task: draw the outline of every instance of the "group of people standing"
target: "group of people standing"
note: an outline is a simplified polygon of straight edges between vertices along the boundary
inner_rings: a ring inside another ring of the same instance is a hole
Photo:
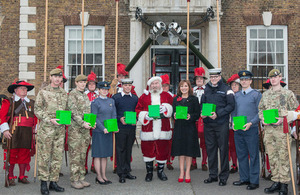
[[[60,87],[64,77],[62,69],[57,68],[50,71],[50,84],[39,91],[35,101],[28,99],[26,93],[35,87],[24,81],[15,82],[8,87],[8,91],[13,94],[13,98],[2,101],[0,116],[1,131],[6,139],[12,141],[7,150],[10,154],[10,165],[7,178],[9,185],[15,185],[13,171],[15,164],[19,164],[20,170],[19,182],[29,183],[24,174],[29,165],[31,152],[34,148],[33,132],[37,123],[37,135],[36,142],[38,154],[38,175],[41,182],[41,194],[49,194],[49,189],[61,193],[65,189],[57,184],[62,162],[62,154],[64,147],[66,127],[60,124],[56,116],[56,110],[68,110],[72,112],[72,121],[68,129],[68,137],[67,142],[69,150],[71,187],[78,189],[91,186],[85,179],[87,171],[87,157],[92,139],[92,151],[93,163],[91,169],[96,172],[95,182],[102,185],[107,185],[112,183],[106,176],[107,157],[113,156],[113,133],[108,131],[104,124],[106,119],[117,119],[118,129],[115,133],[116,147],[115,146],[116,170],[120,183],[125,183],[126,179],[135,180],[136,176],[131,175],[132,146],[136,138],[136,124],[127,124],[125,119],[124,112],[136,112],[136,117],[141,125],[141,148],[146,168],[145,182],[152,182],[155,162],[157,163],[157,175],[160,180],[165,181],[169,179],[164,171],[165,165],[170,162],[171,156],[179,158],[179,171],[178,182],[191,183],[190,171],[195,162],[195,158],[200,156],[200,147],[202,151],[202,170],[209,170],[209,177],[203,181],[206,185],[217,181],[220,186],[226,186],[229,175],[229,143],[236,145],[231,158],[238,158],[240,179],[232,184],[236,186],[247,185],[247,190],[253,190],[259,188],[259,133],[258,128],[261,120],[264,130],[264,142],[269,158],[274,182],[271,187],[264,189],[265,193],[271,193],[279,191],[279,194],[287,194],[288,190],[287,185],[290,180],[288,164],[286,160],[287,153],[286,142],[283,138],[283,119],[289,111],[294,111],[298,107],[298,103],[293,92],[281,87],[280,83],[282,76],[279,70],[275,69],[269,72],[271,88],[262,95],[258,90],[251,88],[253,74],[249,71],[243,70],[234,75],[228,80],[229,86],[222,81],[221,69],[209,69],[209,82],[205,83],[207,79],[204,68],[196,68],[194,81],[196,85],[193,89],[190,80],[183,80],[179,83],[176,96],[169,92],[170,82],[166,75],[152,77],[147,82],[148,89],[138,98],[134,90],[133,80],[126,78],[128,74],[125,70],[125,65],[118,64],[118,78],[111,83],[104,81],[97,82],[95,73],[91,73],[88,77],[84,75],[78,75],[75,79],[76,88],[68,94]],[[270,124],[264,123],[263,110],[278,109],[279,115],[276,123]],[[238,116],[245,116],[248,120],[242,129],[236,129],[232,118]],[[89,113],[97,115],[95,127],[84,121],[83,116]],[[203,114],[203,104],[214,104],[216,108],[209,116]],[[187,107],[187,116],[183,119],[176,115],[178,107]],[[159,106],[159,116],[153,116],[149,109],[153,105]],[[220,154],[220,172],[218,169],[219,165],[218,154]],[[10,129],[8,122],[14,127]],[[237,161],[234,165],[237,171]],[[51,181],[48,188],[47,181]],[[290,132],[296,137],[295,132]],[[206,160],[208,157],[208,169]]]

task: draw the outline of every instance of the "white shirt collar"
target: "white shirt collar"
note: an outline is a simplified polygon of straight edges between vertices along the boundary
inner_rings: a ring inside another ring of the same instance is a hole
[[[16,102],[20,100],[21,98],[14,93],[15,97],[15,100]],[[30,100],[27,96],[23,99],[28,103],[30,102]]]
[[[101,99],[107,99],[107,97],[102,97],[101,95],[97,96]]]
[[[122,98],[125,94],[126,95],[122,90],[121,92],[121,93]],[[132,95],[130,91],[129,95],[132,97]]]

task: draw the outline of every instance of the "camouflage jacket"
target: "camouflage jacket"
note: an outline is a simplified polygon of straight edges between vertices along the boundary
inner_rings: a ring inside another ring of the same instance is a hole
[[[85,113],[90,113],[91,111],[91,104],[88,97],[86,93],[78,91],[77,89],[73,89],[69,94],[68,98],[67,109],[71,111],[72,111],[72,121],[71,126],[79,126],[83,127],[84,122],[83,119]]]
[[[297,108],[299,104],[293,92],[287,89],[281,87],[281,89],[276,91],[274,91],[272,87],[270,89],[263,93],[261,100],[259,104],[259,117],[262,121],[263,117],[263,110],[274,109],[278,109],[279,114],[279,118],[287,115],[287,111],[293,111]]]
[[[59,87],[58,89],[54,88],[49,85],[43,89],[40,90],[36,98],[35,105],[35,114],[37,118],[41,120],[41,122],[49,124],[51,123],[50,120],[56,118],[56,110],[66,110],[67,104],[67,96],[68,96],[65,90]]]

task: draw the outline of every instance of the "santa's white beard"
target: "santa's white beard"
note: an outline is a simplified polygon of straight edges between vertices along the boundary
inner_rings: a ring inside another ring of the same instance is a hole
[[[163,90],[162,89],[162,88],[158,89],[151,89],[149,90],[151,94],[161,94]]]

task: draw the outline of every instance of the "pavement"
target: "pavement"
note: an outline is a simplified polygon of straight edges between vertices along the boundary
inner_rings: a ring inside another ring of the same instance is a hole
[[[201,168],[196,170],[191,171],[191,183],[178,183],[177,181],[179,174],[179,164],[177,158],[173,161],[174,170],[167,170],[165,167],[165,172],[168,177],[168,181],[160,181],[157,177],[156,172],[154,172],[153,182],[145,182],[144,178],[146,174],[145,164],[142,159],[142,154],[140,148],[135,144],[133,148],[132,175],[138,176],[136,180],[126,180],[126,183],[122,184],[118,182],[118,176],[112,172],[112,162],[108,159],[107,174],[107,178],[113,182],[111,185],[103,185],[95,184],[95,180],[96,174],[89,172],[85,179],[92,184],[90,187],[80,190],[76,190],[70,186],[69,174],[69,166],[67,166],[63,157],[62,173],[65,175],[60,178],[59,185],[65,188],[65,192],[63,193],[50,192],[51,195],[58,194],[82,195],[83,194],[128,194],[132,195],[139,194],[147,195],[154,194],[166,194],[175,195],[180,194],[191,195],[195,194],[212,195],[255,195],[264,194],[264,188],[269,187],[273,183],[262,178],[260,178],[260,186],[258,189],[251,191],[246,190],[246,186],[237,187],[232,185],[233,182],[239,180],[239,173],[231,174],[230,175],[226,186],[220,187],[217,182],[210,184],[204,184],[202,180],[208,178],[209,171],[202,171]],[[37,180],[34,184],[33,174],[34,164],[34,157],[32,157],[31,164],[31,170],[25,174],[28,175],[28,179],[31,183],[26,185],[16,182],[16,186],[14,186],[7,188],[4,187],[4,170],[0,169],[0,194],[40,194],[40,181]],[[293,152],[292,156],[295,170],[295,142],[292,145]],[[289,194],[292,194],[292,186],[290,182],[289,187]],[[15,168],[15,175],[18,175],[18,165]],[[201,158],[197,158],[198,166],[201,164]],[[3,152],[1,152],[0,159],[3,159]],[[89,166],[91,163],[91,158],[89,158]],[[1,168],[4,163],[0,163]],[[294,177],[296,178],[295,171],[294,172]]]

